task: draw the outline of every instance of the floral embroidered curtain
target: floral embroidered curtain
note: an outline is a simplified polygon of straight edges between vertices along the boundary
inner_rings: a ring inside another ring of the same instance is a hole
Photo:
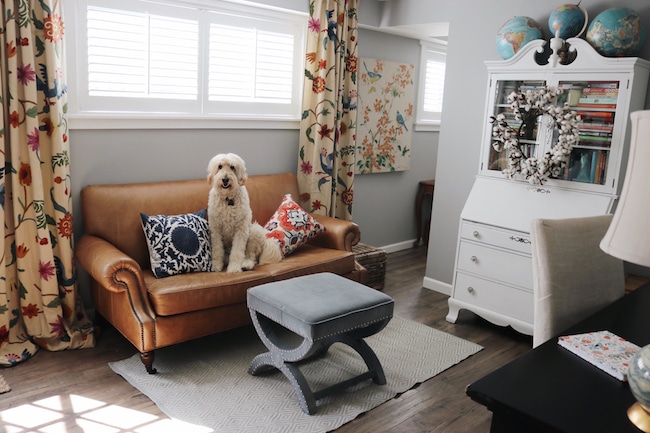
[[[356,136],[357,92],[357,10],[358,0],[311,0],[310,5],[309,29],[305,69],[305,85],[299,149],[298,177],[301,195],[300,200],[304,208],[313,212],[348,220],[352,219],[353,192]]]
[[[0,119],[0,136],[2,140],[0,155],[0,220],[4,248],[0,257],[0,365],[11,366],[32,356],[39,347],[54,351],[94,346],[93,325],[86,317],[77,288],[73,249],[68,132],[66,117],[66,87],[63,71],[63,35],[65,29],[60,10],[61,0],[2,0],[2,19],[0,33],[2,48],[0,52],[2,115]]]

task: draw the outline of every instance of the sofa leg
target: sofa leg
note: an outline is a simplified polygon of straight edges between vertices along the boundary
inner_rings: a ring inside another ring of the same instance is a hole
[[[145,367],[147,372],[150,374],[154,374],[158,371],[153,367],[154,357],[154,353],[155,352],[151,351],[150,352],[146,352],[140,353],[140,358]]]

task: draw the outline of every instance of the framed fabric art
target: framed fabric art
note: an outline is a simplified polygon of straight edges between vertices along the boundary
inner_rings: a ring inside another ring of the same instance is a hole
[[[414,84],[414,65],[369,58],[361,58],[358,98],[359,106],[357,136],[355,174],[377,173],[408,170],[410,166],[413,116]]]

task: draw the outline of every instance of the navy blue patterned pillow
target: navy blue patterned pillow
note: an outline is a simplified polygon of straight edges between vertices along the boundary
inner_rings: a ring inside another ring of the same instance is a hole
[[[161,278],[173,275],[191,272],[212,271],[212,260],[209,229],[207,219],[207,210],[204,209],[196,213],[170,216],[160,215],[151,216],[141,213],[142,224],[150,255],[151,268],[156,278]]]

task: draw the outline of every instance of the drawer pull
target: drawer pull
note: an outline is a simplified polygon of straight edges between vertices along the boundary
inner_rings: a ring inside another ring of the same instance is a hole
[[[471,286],[467,287],[467,289],[468,293],[473,294],[475,291],[476,290],[472,287]]]
[[[531,244],[531,241],[528,239],[521,237],[510,236],[510,240],[520,243],[527,244]]]
[[[470,260],[475,263],[479,262],[478,261],[478,258],[475,256],[471,256]]]
[[[475,230],[474,232],[473,230],[473,234],[472,232],[474,238],[479,238],[480,236],[479,232]]]

